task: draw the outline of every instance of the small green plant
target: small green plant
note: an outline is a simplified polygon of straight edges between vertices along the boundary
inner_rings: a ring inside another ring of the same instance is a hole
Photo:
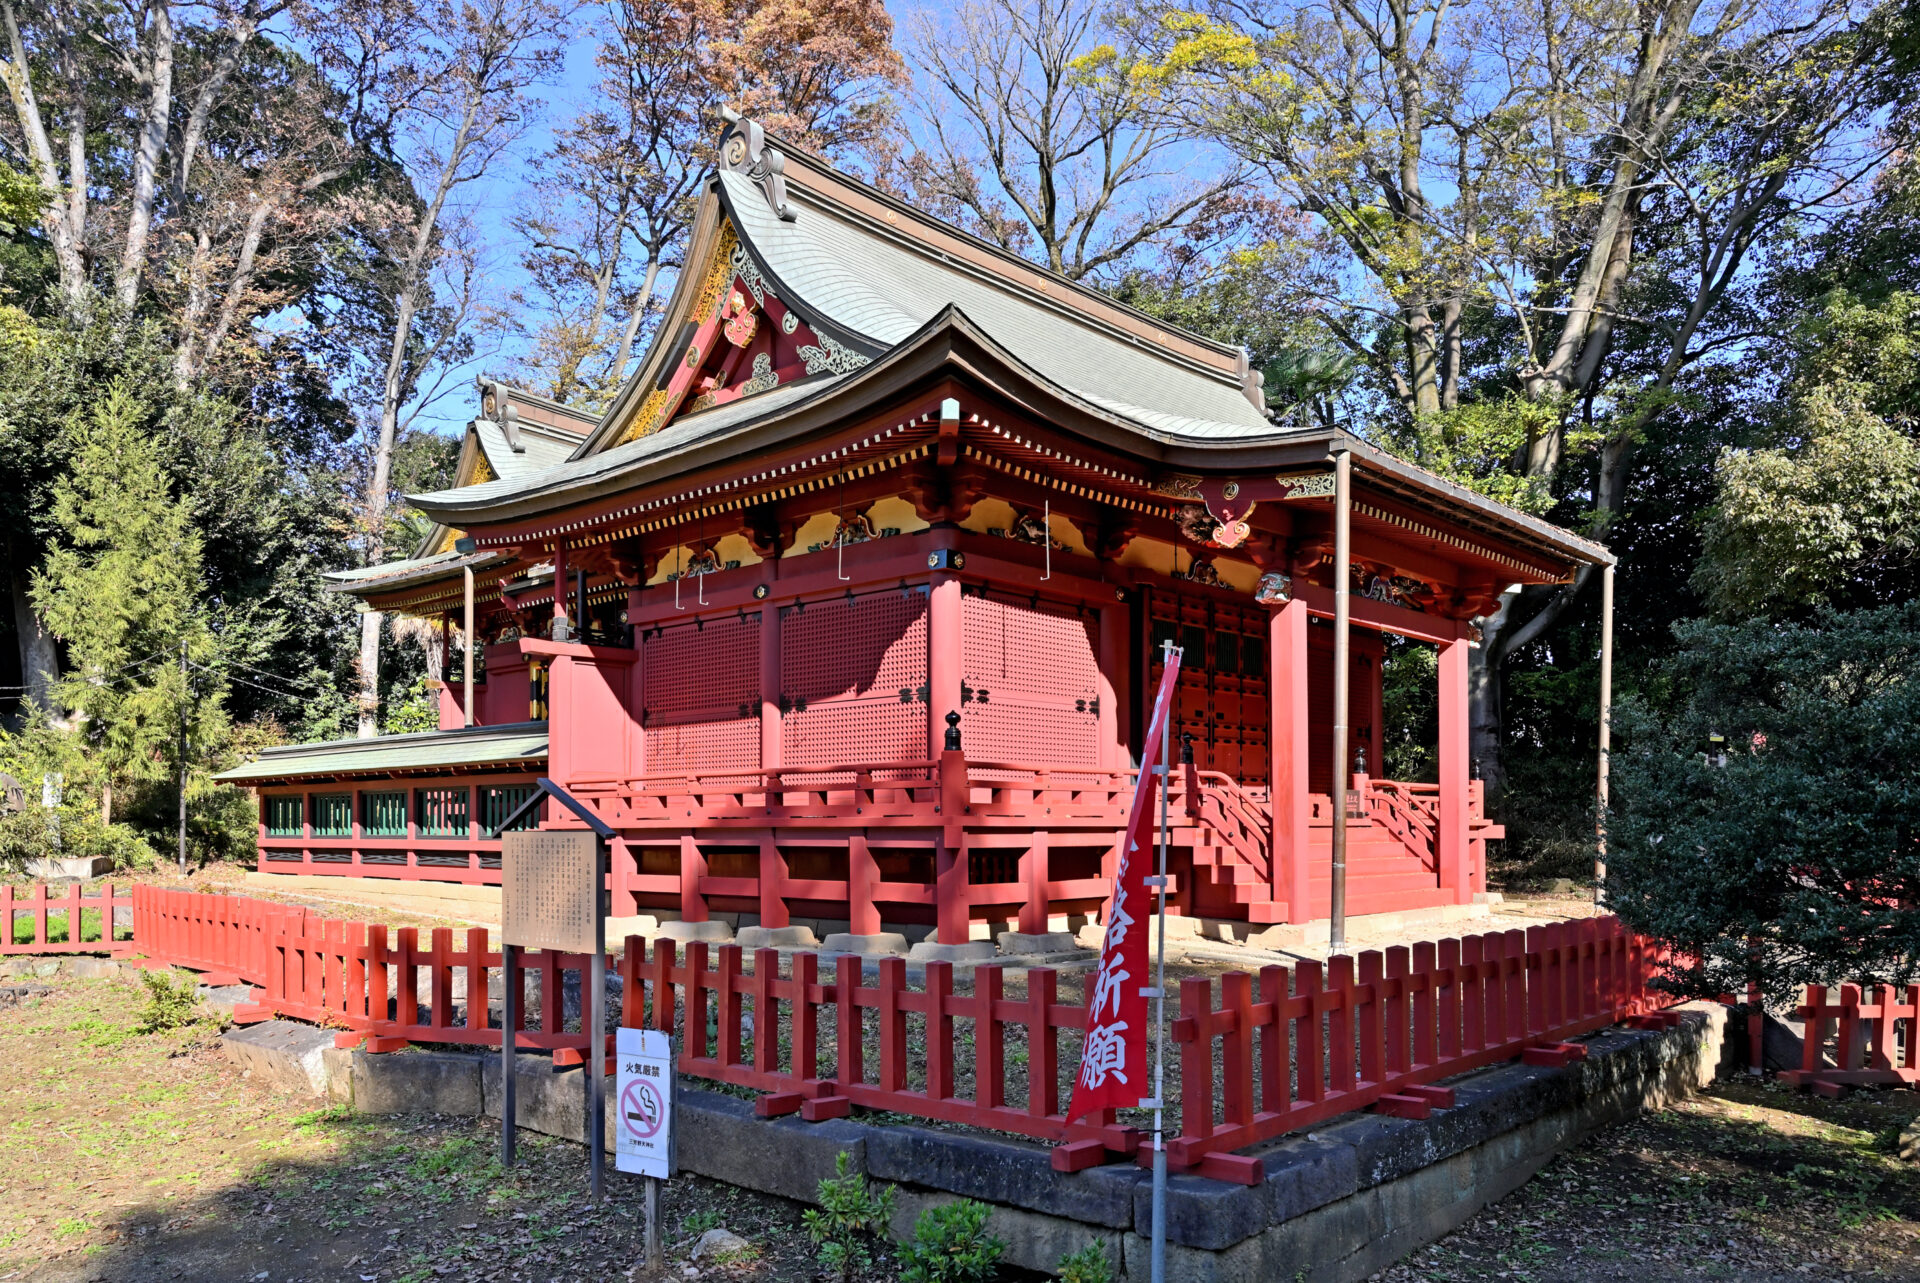
[[[724,1216],[716,1209],[704,1209],[691,1213],[683,1218],[680,1227],[681,1237],[687,1239],[697,1239],[712,1229],[719,1228],[724,1222]]]
[[[895,1188],[890,1186],[870,1191],[864,1173],[848,1173],[848,1155],[844,1151],[836,1157],[836,1176],[820,1180],[816,1189],[820,1208],[807,1209],[802,1217],[809,1239],[819,1248],[821,1263],[846,1283],[850,1283],[872,1263],[871,1241],[885,1232],[893,1211]]]
[[[992,1209],[985,1204],[968,1198],[924,1210],[916,1220],[912,1240],[900,1246],[903,1283],[988,1283],[996,1274],[998,1262],[1007,1244],[984,1230]]]
[[[146,992],[146,1004],[136,1025],[137,1033],[146,1034],[176,1030],[192,1025],[197,1020],[197,997],[195,980],[189,976],[176,977],[173,971],[141,971],[140,978]]]
[[[1056,1267],[1056,1272],[1061,1283],[1113,1283],[1112,1268],[1102,1244],[1094,1240],[1081,1249],[1062,1258]]]

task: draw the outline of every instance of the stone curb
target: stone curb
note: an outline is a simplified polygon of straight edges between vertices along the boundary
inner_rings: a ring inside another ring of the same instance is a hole
[[[1553,1156],[1589,1132],[1685,1095],[1713,1080],[1726,1045],[1727,1012],[1716,1004],[1691,1004],[1670,1032],[1607,1030],[1585,1039],[1589,1057],[1562,1070],[1503,1064],[1455,1078],[1456,1106],[1419,1121],[1359,1113],[1255,1149],[1267,1166],[1263,1185],[1247,1188],[1180,1174],[1170,1178],[1167,1197],[1168,1279],[1194,1283],[1259,1283],[1278,1278],[1345,1283],[1362,1279],[1454,1229],[1483,1207],[1517,1188]],[[750,1099],[682,1085],[677,1102],[679,1169],[809,1204],[843,1152],[852,1169],[901,1187],[894,1230],[907,1233],[920,1210],[957,1196],[992,1204],[991,1231],[1007,1241],[1009,1263],[1044,1271],[1091,1240],[1106,1243],[1129,1279],[1145,1279],[1152,1220],[1149,1173],[1122,1162],[1075,1174],[1056,1173],[1045,1144],[909,1125],[757,1119]],[[378,1056],[332,1051],[330,1034],[287,1021],[227,1034],[229,1053],[279,1081],[351,1101],[356,1111],[500,1115],[499,1056],[413,1049]],[[546,1056],[522,1055],[515,1066],[520,1126],[579,1142],[584,1136],[584,1075],[578,1068],[555,1072]],[[306,1038],[256,1032],[274,1025],[305,1031]],[[320,1037],[321,1074],[316,1080],[312,1057]]]

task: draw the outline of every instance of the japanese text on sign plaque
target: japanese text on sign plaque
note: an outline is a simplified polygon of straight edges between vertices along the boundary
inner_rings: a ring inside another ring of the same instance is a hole
[[[674,1071],[671,1037],[663,1031],[622,1028],[615,1035],[618,1067],[614,1134],[616,1168],[623,1172],[664,1179],[672,1175],[672,1118]]]
[[[579,954],[591,953],[596,947],[596,917],[600,908],[601,875],[598,838],[590,831],[527,831],[502,834],[503,939],[515,948],[550,949]]]

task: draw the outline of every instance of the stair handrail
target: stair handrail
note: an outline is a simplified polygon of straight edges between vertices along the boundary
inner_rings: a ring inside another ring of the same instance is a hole
[[[1235,780],[1221,772],[1203,771],[1197,773],[1201,792],[1200,811],[1205,822],[1221,836],[1240,859],[1264,878],[1270,876],[1271,856],[1268,846],[1269,817],[1265,809],[1246,793]]]
[[[1365,795],[1368,814],[1390,832],[1413,854],[1430,867],[1437,869],[1437,814],[1427,808],[1412,787],[1403,782],[1387,780],[1370,780]],[[1434,800],[1437,808],[1437,789]]]

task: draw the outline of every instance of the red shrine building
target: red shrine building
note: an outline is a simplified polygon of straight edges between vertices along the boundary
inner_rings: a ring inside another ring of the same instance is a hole
[[[1036,933],[1099,912],[1124,826],[1165,641],[1181,647],[1172,807],[1173,903],[1182,914],[1258,925],[1328,917],[1336,809],[1345,825],[1345,912],[1355,914],[1468,903],[1485,890],[1488,823],[1468,763],[1469,648],[1504,592],[1612,563],[1607,549],[1451,484],[1340,432],[1271,417],[1243,351],[1178,330],[956,230],[801,153],[780,151],[748,120],[730,125],[685,252],[685,268],[643,365],[599,418],[487,383],[451,489],[410,498],[437,525],[414,557],[331,576],[368,609],[436,620],[446,641],[438,732],[278,748],[226,776],[259,789],[261,872],[486,883],[498,881],[498,826],[548,775],[616,830],[610,879],[614,914],[780,926],[807,920],[859,935],[898,930],[957,944],[1003,926]],[[1437,648],[1437,781],[1381,779],[1383,635]],[[547,802],[542,825],[580,823]]]

